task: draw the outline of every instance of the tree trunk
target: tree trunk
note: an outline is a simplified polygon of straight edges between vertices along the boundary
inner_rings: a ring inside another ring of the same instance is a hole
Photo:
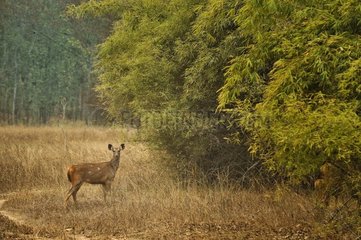
[[[17,85],[18,71],[17,54],[15,54],[15,70],[14,87],[13,92],[12,109],[12,124],[15,124],[16,122],[16,115],[15,117],[16,109],[16,105],[17,89]]]
[[[82,89],[83,85],[81,85],[79,91],[79,111],[78,109],[79,113],[79,120],[82,121],[83,119],[83,93]]]

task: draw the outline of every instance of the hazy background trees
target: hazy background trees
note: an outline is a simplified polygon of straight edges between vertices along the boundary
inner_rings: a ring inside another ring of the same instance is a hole
[[[67,119],[88,121],[95,117],[96,105],[95,96],[92,90],[96,79],[92,71],[93,67],[92,56],[95,44],[101,39],[108,28],[105,20],[97,21],[97,25],[91,25],[86,20],[73,23],[66,17],[64,12],[66,4],[75,1],[64,1],[52,0],[48,1],[34,0],[27,1],[23,0],[17,1],[1,0],[1,9],[0,24],[1,28],[0,41],[0,50],[1,54],[0,61],[0,121],[8,123],[19,123],[30,124],[47,123],[51,120],[57,121]],[[94,29],[97,29],[97,34],[93,34]]]

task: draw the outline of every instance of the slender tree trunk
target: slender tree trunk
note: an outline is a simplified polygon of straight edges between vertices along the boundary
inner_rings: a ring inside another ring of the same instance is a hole
[[[6,64],[6,60],[7,52],[6,43],[4,39],[3,48],[3,53],[2,62],[3,60],[2,64],[2,68],[5,69]]]
[[[83,119],[83,93],[82,89],[83,85],[82,83],[79,90],[79,111],[78,109],[79,113],[79,120],[82,121]]]
[[[66,118],[66,110],[68,102],[67,101],[66,97],[63,97],[60,101],[60,103],[62,107],[62,120],[64,121]]]
[[[15,124],[16,122],[16,115],[15,117],[16,109],[16,102],[17,92],[17,88],[18,68],[17,58],[17,54],[15,54],[15,70],[14,87],[13,92],[12,109],[12,124]]]
[[[66,118],[66,111],[67,103],[65,103],[64,105],[63,103],[62,109],[63,107],[62,112],[62,120],[64,121]]]
[[[17,87],[17,80],[15,77],[14,88],[13,94],[12,107],[12,124],[15,124],[16,120],[15,111],[16,113],[16,103]]]
[[[1,102],[1,108],[3,116],[4,119],[1,120],[6,121],[8,121],[7,115],[8,111],[7,100],[7,96],[8,92],[7,87],[7,82],[8,82],[5,76],[6,57],[7,53],[5,37],[3,37],[2,42],[3,40],[3,45],[2,64],[2,71],[4,74],[5,75],[1,77],[5,78],[0,80],[3,81],[4,85],[4,90],[3,99]]]
[[[11,95],[11,88],[9,88],[6,90],[4,107],[5,111],[4,109],[6,116],[6,120],[8,124],[12,123],[10,121],[10,103],[11,99],[10,101]]]

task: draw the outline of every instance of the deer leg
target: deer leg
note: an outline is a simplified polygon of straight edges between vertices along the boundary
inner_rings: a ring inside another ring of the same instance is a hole
[[[77,184],[72,192],[72,195],[74,203],[77,205],[77,202],[76,195],[78,191],[82,185],[82,183],[78,183],[80,184]]]
[[[110,197],[110,203],[112,200],[112,195],[111,186],[111,182],[109,182],[107,186],[109,187],[107,187]]]
[[[102,184],[103,197],[105,202],[106,202],[106,195],[105,184]]]
[[[111,183],[109,182],[107,182],[103,184],[102,185],[104,201],[107,202],[106,199],[108,191],[110,194],[111,192]]]
[[[72,197],[73,195],[73,199],[75,203],[76,204],[77,204],[76,200],[76,196],[77,192],[80,188],[82,184],[81,182],[79,183],[78,183],[74,185],[70,188],[68,192],[65,200],[65,202],[66,206],[68,201],[71,195]]]
[[[72,189],[73,191],[73,186],[68,190],[65,200],[65,205],[67,206],[68,201],[71,195]]]

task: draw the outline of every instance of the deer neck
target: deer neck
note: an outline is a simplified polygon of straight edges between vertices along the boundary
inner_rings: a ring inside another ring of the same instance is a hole
[[[110,162],[111,167],[116,171],[118,169],[120,160],[120,156],[116,157],[113,157]]]

